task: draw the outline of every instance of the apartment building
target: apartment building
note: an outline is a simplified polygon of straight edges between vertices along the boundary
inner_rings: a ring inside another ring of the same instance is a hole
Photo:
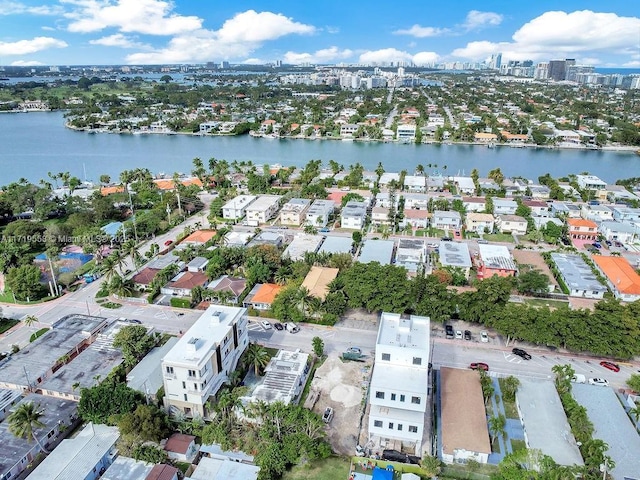
[[[335,202],[328,200],[316,199],[311,205],[306,214],[305,224],[319,228],[323,228],[327,226],[330,217],[334,211],[335,207]]]
[[[369,439],[377,446],[406,451],[412,451],[421,457],[426,423],[426,415],[429,410],[428,388],[430,321],[429,317],[411,316],[382,312],[376,344],[374,367],[370,385],[370,404],[368,425]]]
[[[285,224],[299,226],[306,220],[306,214],[310,207],[311,201],[307,199],[297,198],[293,198],[286,203],[282,208],[280,215],[280,223]]]
[[[257,198],[253,195],[239,195],[226,203],[223,207],[223,219],[238,220],[245,216],[247,207]]]
[[[181,338],[162,360],[165,394],[165,407],[173,412],[180,412],[189,417],[208,417],[207,400],[217,392],[237,365],[240,357],[248,345],[247,312],[245,308],[211,305]]]
[[[365,223],[367,215],[367,207],[366,203],[353,200],[350,200],[343,208],[341,214],[341,227],[343,228],[359,230],[362,229]]]
[[[267,223],[270,219],[274,217],[278,210],[280,205],[280,196],[276,195],[259,195],[246,209],[246,220],[249,226],[256,226]]]

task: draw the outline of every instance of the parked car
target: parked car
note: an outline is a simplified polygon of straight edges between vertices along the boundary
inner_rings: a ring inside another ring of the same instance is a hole
[[[429,243],[427,246],[430,248],[437,248],[440,246],[436,243]]]
[[[266,330],[270,330],[272,327],[271,323],[268,321],[261,321],[260,323],[262,327]]]
[[[489,369],[489,365],[483,362],[475,362],[470,364],[469,368],[473,370],[481,370],[488,371]]]
[[[597,242],[592,243],[593,247],[598,248],[596,249],[601,249],[602,247],[601,243]]]
[[[614,245],[617,247],[623,247],[623,244],[620,242],[616,240],[615,242],[614,240]]]
[[[273,325],[273,326],[276,330],[280,331],[284,330],[284,328],[283,324],[279,322],[275,322]]]
[[[361,349],[358,347],[349,347],[347,350],[348,353],[352,353],[361,355],[362,353]]]
[[[599,365],[603,367],[614,372],[619,372],[620,368],[618,364],[608,361],[601,361]]]
[[[454,336],[454,331],[452,326],[450,325],[445,325],[445,329],[446,337],[449,338],[453,338]]]
[[[448,237],[442,237],[441,240],[444,241],[452,241],[452,238]]]
[[[480,244],[487,244],[489,243],[488,240],[484,239],[481,239],[477,240],[477,243]]]
[[[321,233],[326,233],[330,232],[330,229],[328,228],[323,228],[318,231]]]
[[[571,380],[571,382],[575,383],[579,383],[583,384],[586,383],[586,379],[585,375],[579,374],[574,374]]]
[[[165,247],[166,246],[169,246],[173,244],[174,243],[173,240],[168,240],[164,242]]]
[[[291,322],[288,322],[284,324],[286,330],[291,333],[295,333],[299,332],[300,329],[299,328],[295,323]]]
[[[463,339],[463,334],[461,330],[456,330],[455,334],[455,338],[458,339]]]
[[[465,330],[464,333],[464,339],[470,341],[471,339],[471,331],[467,330]]]
[[[532,358],[530,354],[528,354],[525,350],[517,348],[513,348],[512,351],[513,354],[518,356],[525,360],[529,360]]]
[[[329,407],[327,407],[324,412],[322,418],[325,423],[330,423],[333,417],[334,413],[333,408]]]
[[[589,384],[592,385],[607,387],[609,384],[608,380],[600,378],[590,378],[588,381]]]
[[[485,331],[481,331],[480,336],[481,342],[486,343],[490,342],[489,341],[489,338],[487,332]]]
[[[608,240],[605,240],[605,244],[609,247],[613,246],[612,245],[612,242]]]

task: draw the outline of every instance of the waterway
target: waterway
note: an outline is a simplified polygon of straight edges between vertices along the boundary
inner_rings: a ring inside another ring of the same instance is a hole
[[[617,179],[640,176],[640,157],[632,152],[565,150],[499,147],[492,149],[482,146],[458,145],[420,145],[370,142],[349,142],[326,140],[287,140],[252,138],[248,136],[230,137],[206,137],[179,135],[128,135],[76,132],[64,127],[64,118],[61,112],[39,113],[22,113],[0,114],[0,186],[22,178],[35,182],[47,177],[47,172],[67,171],[82,179],[97,180],[102,173],[117,178],[121,170],[145,167],[156,173],[190,172],[193,158],[198,157],[206,163],[211,156],[229,161],[251,161],[257,164],[274,164],[302,166],[312,159],[320,159],[325,166],[332,159],[346,167],[359,161],[366,169],[373,170],[380,161],[388,172],[406,169],[410,174],[419,163],[429,172],[437,171],[447,174],[468,174],[476,167],[482,176],[498,166],[507,176],[522,176],[533,179],[547,172],[556,177],[574,173],[589,172],[613,184]]]

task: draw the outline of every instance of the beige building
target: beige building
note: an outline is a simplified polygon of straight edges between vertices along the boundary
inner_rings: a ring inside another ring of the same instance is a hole
[[[280,213],[280,223],[285,224],[298,226],[305,222],[306,214],[310,207],[311,201],[307,199],[295,198],[292,199],[283,206]]]
[[[470,212],[466,214],[465,227],[466,231],[472,231],[480,234],[487,232],[492,233],[495,225],[495,221],[493,215],[485,213]]]
[[[313,266],[303,281],[302,286],[308,289],[310,295],[324,300],[329,290],[328,286],[337,276],[339,272],[339,268],[333,268]]]

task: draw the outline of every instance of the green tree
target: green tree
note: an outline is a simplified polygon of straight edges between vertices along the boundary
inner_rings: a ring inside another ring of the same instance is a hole
[[[9,431],[16,437],[25,439],[29,442],[33,439],[42,451],[46,454],[50,453],[40,442],[35,432],[38,429],[45,428],[45,424],[40,419],[46,414],[39,404],[32,402],[20,403],[13,412],[6,418],[9,426]]]
[[[112,424],[112,420],[118,416],[123,414],[132,412],[136,409],[138,405],[144,403],[144,398],[141,393],[128,387],[123,383],[115,383],[106,379],[105,381],[93,387],[81,389],[81,394],[78,406],[78,413],[83,420],[98,423]]]
[[[505,434],[506,418],[503,414],[499,414],[490,418],[488,424],[492,439],[492,443],[500,436]]]
[[[552,368],[555,378],[554,382],[557,390],[560,395],[562,395],[571,392],[571,382],[575,374],[575,370],[570,365],[566,364],[564,365],[554,365]]]
[[[126,366],[130,367],[136,364],[155,345],[155,341],[144,326],[140,325],[127,325],[120,330],[114,337],[113,346],[122,350],[125,363]]]
[[[32,301],[41,298],[44,294],[45,290],[43,286],[40,282],[40,277],[41,273],[38,267],[31,265],[24,265],[12,268],[6,274],[6,283],[18,300],[28,300]]]
[[[515,376],[510,376],[505,378],[503,382],[502,388],[502,392],[505,399],[509,401],[515,401],[517,391],[520,385],[520,381]]]
[[[154,405],[139,404],[133,412],[129,412],[121,415],[117,422],[118,427],[121,435],[132,435],[143,441],[153,441],[158,442],[165,437],[169,432],[169,427],[166,413]]]
[[[637,393],[640,393],[640,374],[635,373],[630,376],[630,377],[626,382],[629,387],[634,391]]]
[[[549,286],[549,277],[538,270],[534,270],[532,269],[520,274],[517,278],[516,283],[516,289],[521,294],[527,294],[534,295],[548,292]]]
[[[27,315],[23,320],[23,324],[24,322],[25,326],[29,327],[36,323],[40,322],[39,321],[37,317],[33,315]],[[1,314],[0,316],[1,318]]]
[[[253,367],[255,372],[256,376],[260,375],[261,370],[267,366],[270,360],[270,356],[266,348],[256,343],[251,343],[248,347],[244,355],[244,363],[248,366]]]
[[[316,357],[322,357],[324,353],[324,343],[322,339],[320,337],[316,336],[317,337],[313,337],[312,342],[313,350]]]

